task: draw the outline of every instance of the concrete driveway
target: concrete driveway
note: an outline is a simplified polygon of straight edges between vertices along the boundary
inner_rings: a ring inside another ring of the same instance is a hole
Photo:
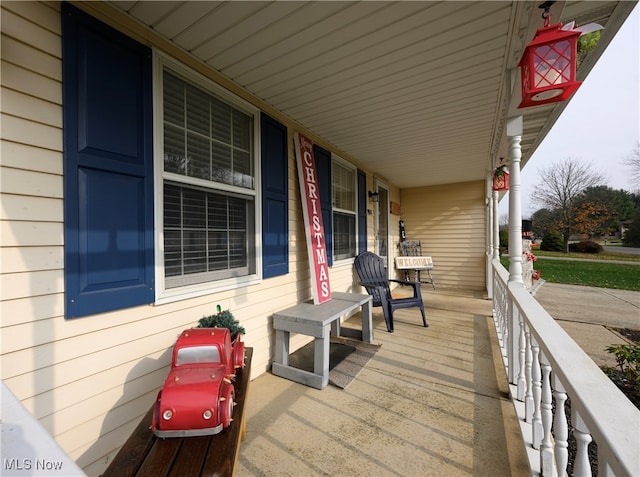
[[[615,366],[616,362],[613,355],[605,351],[606,347],[612,344],[619,344],[629,342],[624,337],[612,330],[614,328],[628,328],[640,330],[640,292],[572,285],[558,284],[545,282],[536,292],[535,298],[545,309],[584,350],[599,365]]]

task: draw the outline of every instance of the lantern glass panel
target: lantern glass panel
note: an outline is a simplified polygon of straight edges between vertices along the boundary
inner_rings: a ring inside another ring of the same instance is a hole
[[[534,50],[534,68],[535,70],[534,83],[535,88],[542,88],[548,86],[561,84],[571,80],[571,68],[570,54],[571,43],[568,41],[560,41],[555,43],[546,45],[542,45]]]

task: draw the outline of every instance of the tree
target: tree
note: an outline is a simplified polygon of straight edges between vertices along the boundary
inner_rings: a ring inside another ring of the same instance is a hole
[[[640,141],[635,145],[630,153],[623,159],[622,164],[628,168],[628,174],[629,180],[632,185],[634,191],[640,191]]]
[[[633,194],[624,190],[615,190],[607,186],[588,187],[577,199],[577,209],[576,226],[578,232],[586,234],[591,238],[597,235],[604,235],[613,234],[620,229],[621,222],[628,220],[635,211],[635,198]]]
[[[560,220],[560,215],[557,211],[546,208],[542,208],[533,213],[531,217],[532,225],[532,230],[535,238],[539,238],[544,237],[546,233],[559,228]]]
[[[640,247],[640,209],[639,207],[631,218],[631,224],[629,228],[626,232],[623,238],[623,245],[631,247]]]
[[[540,184],[536,187],[536,191],[533,195],[533,201],[556,211],[560,214],[560,231],[563,238],[564,251],[568,253],[568,245],[570,237],[576,230],[577,199],[586,188],[604,184],[607,178],[603,173],[595,171],[589,163],[581,163],[578,158],[568,158],[561,162],[553,163],[547,168],[539,171]]]

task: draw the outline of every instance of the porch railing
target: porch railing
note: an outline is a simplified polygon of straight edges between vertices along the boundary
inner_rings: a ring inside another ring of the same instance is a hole
[[[569,465],[569,432],[575,439],[575,458],[572,463],[572,476],[590,477],[592,460],[587,449],[592,439],[597,445],[597,460],[598,476],[640,476],[640,412],[542,307],[522,285],[508,282],[508,273],[498,259],[493,259],[492,266],[494,321],[510,386],[510,393],[519,417],[533,475],[565,476]],[[565,412],[567,401],[570,401],[570,416]]]

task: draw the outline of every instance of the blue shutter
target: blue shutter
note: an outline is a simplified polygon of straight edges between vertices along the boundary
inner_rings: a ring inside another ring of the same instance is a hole
[[[65,283],[66,318],[71,318],[149,303],[154,301],[152,122],[152,103],[151,50],[103,24],[64,1],[62,7],[63,57],[64,179]]]
[[[288,263],[288,153],[287,128],[275,120],[263,113],[261,119],[262,205],[262,248],[263,278],[267,278],[287,274],[289,270]]]
[[[358,217],[358,254],[367,250],[367,200],[366,179],[366,175],[364,171],[358,170],[357,187]]]
[[[333,259],[332,236],[332,185],[331,162],[331,153],[317,145],[314,145],[314,155],[318,177],[319,193],[325,237],[325,241],[328,260],[328,265],[332,267]]]

